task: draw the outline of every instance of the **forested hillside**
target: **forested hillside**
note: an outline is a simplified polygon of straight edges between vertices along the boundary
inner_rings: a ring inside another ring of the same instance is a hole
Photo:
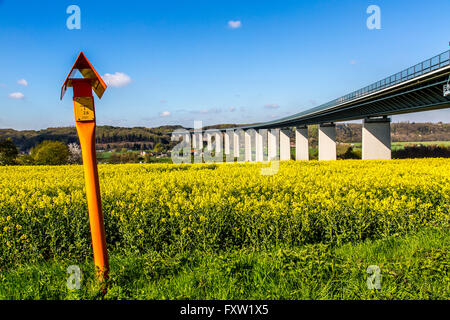
[[[98,149],[108,150],[122,148],[141,150],[153,149],[155,145],[159,143],[166,149],[170,149],[174,143],[170,139],[170,135],[175,129],[182,128],[181,126],[164,126],[153,128],[136,127],[132,128],[105,126],[98,126],[96,133],[96,140]],[[75,127],[62,127],[60,128],[50,128],[38,131],[32,130],[19,131],[11,129],[0,129],[0,139],[11,138],[18,147],[21,152],[27,152],[33,147],[45,140],[54,140],[63,142],[67,144],[75,142],[78,143],[78,139]],[[450,123],[414,123],[400,122],[402,123],[391,123],[392,142],[445,141],[450,141]],[[361,124],[350,123],[348,124],[337,124],[337,142],[361,142],[362,136]],[[310,141],[313,145],[317,144],[317,126],[309,126],[309,131]],[[234,124],[223,124],[219,125],[211,126],[205,128],[225,128],[239,126]]]

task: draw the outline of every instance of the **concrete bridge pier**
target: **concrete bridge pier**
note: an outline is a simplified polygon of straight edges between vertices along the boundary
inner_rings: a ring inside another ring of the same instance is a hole
[[[269,130],[268,131],[268,157],[268,161],[275,160],[279,159],[278,158],[278,147],[279,143],[280,129],[271,129]]]
[[[223,141],[222,134],[220,131],[213,129],[205,131],[205,134],[207,142],[207,151],[210,152],[215,151],[215,153],[221,153],[222,151],[223,145]],[[214,138],[214,144],[213,141],[213,136]]]
[[[223,136],[224,140],[224,154],[228,156],[231,152],[231,142],[233,137],[232,136],[232,132],[226,131],[225,131]]]
[[[284,129],[280,130],[280,159],[281,161],[285,160],[289,160],[291,159],[290,152],[290,139],[289,135],[290,131],[291,130]]]
[[[213,134],[215,138],[215,151],[217,154],[222,153],[223,145],[223,140],[222,133],[219,131],[218,131]]]
[[[232,130],[226,130],[223,137],[224,139],[224,151],[226,159],[224,160],[228,163],[230,163],[234,162],[234,154],[235,150],[234,137],[234,131]]]
[[[255,132],[255,150],[256,154],[255,157],[255,161],[260,162],[262,162],[264,158],[264,141],[267,136],[267,130],[261,129]]]
[[[192,149],[196,149],[197,147],[198,142],[196,138],[196,134],[194,134],[196,133],[192,134],[192,140],[191,138],[192,144]]]
[[[333,123],[326,124],[320,124],[318,127],[318,150],[319,148],[318,156],[319,160],[336,160],[336,125]]]
[[[194,151],[194,163],[202,163],[203,161],[203,155],[202,157],[203,149],[203,135],[201,132],[197,132],[193,131],[195,132],[192,135],[192,148]]]
[[[253,155],[253,145],[255,145],[256,131],[253,129],[248,129],[250,130],[245,130],[244,138],[245,156],[245,162],[254,162]]]
[[[307,126],[303,126],[299,127],[296,127],[295,134],[295,141],[296,159],[297,161],[302,160],[309,160],[309,152],[308,137],[308,133]]]
[[[387,117],[381,118],[367,118],[363,120],[362,137],[362,159],[391,159],[391,138],[390,125],[391,119]]]
[[[192,135],[192,148],[195,149],[199,150],[201,152],[203,148],[203,134],[200,132],[194,132]]]
[[[206,133],[207,145],[207,149],[208,151],[212,151],[212,134],[210,133]]]
[[[234,157],[239,158],[240,154],[240,136],[239,132],[241,131],[236,131],[234,132],[233,133],[233,149]]]
[[[188,133],[184,133],[183,136],[183,138],[188,146],[189,149],[191,146],[191,137],[190,133],[186,132]]]

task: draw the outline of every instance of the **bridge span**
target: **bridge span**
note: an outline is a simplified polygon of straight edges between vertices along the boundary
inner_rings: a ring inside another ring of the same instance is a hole
[[[227,155],[241,158],[245,161],[259,161],[275,159],[290,160],[290,140],[289,130],[295,129],[295,138],[296,160],[309,160],[307,126],[314,124],[319,124],[319,160],[336,160],[336,131],[335,122],[363,119],[362,144],[362,159],[391,159],[390,115],[423,111],[446,108],[450,107],[450,50],[449,50],[376,82],[319,106],[287,117],[272,121],[251,125],[225,129],[212,129],[204,131],[196,128],[192,134],[192,147],[196,149],[202,149],[205,136],[208,150],[222,151]],[[189,134],[189,143],[191,140],[191,134]]]

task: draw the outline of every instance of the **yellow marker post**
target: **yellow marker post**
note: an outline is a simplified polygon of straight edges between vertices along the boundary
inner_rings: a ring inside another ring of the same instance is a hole
[[[81,52],[65,81],[62,87],[61,94],[61,100],[64,95],[68,87],[73,87],[74,96],[73,101],[76,127],[80,142],[82,153],[86,191],[93,248],[94,260],[98,280],[103,283],[107,279],[108,275],[109,267],[101,202],[100,190],[97,165],[95,143],[95,130],[96,126],[94,101],[92,89],[100,99],[106,89],[106,85],[82,52]],[[76,70],[80,71],[84,78],[73,78]]]

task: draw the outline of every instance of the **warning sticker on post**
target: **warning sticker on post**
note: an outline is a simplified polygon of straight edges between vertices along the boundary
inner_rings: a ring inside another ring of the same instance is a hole
[[[73,101],[75,116],[76,121],[94,121],[95,119],[94,102],[92,97],[75,97],[74,96]]]

